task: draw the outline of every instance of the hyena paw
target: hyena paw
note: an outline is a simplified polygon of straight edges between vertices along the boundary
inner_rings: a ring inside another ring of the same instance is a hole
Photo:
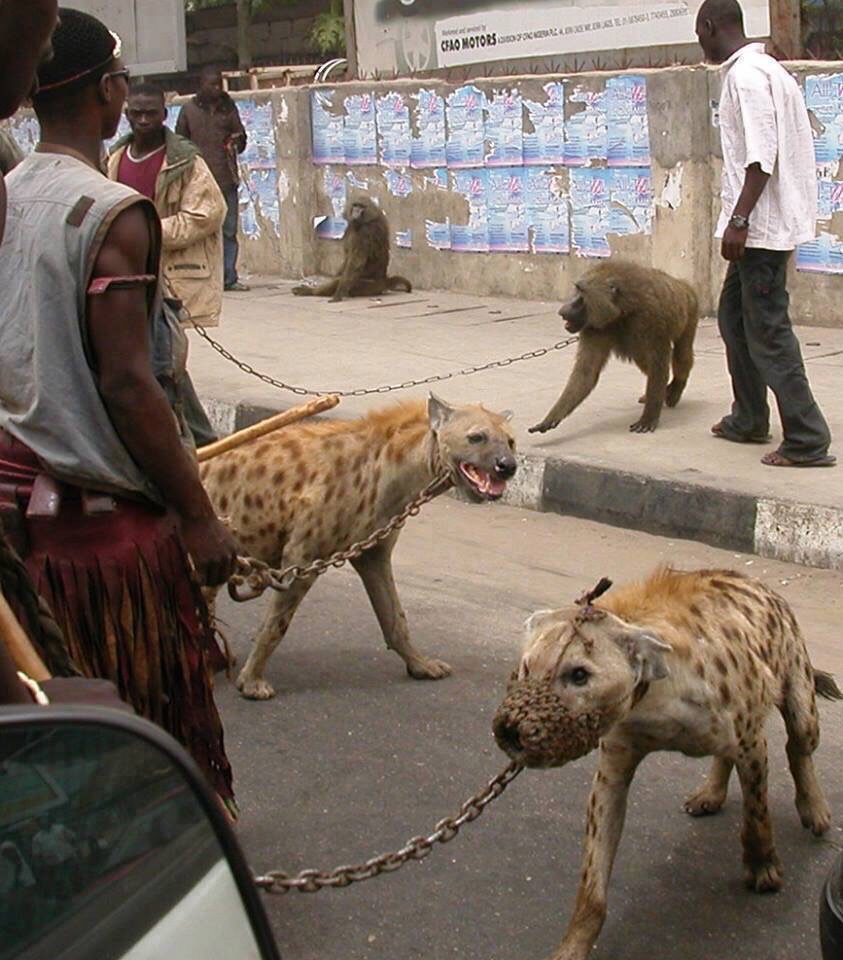
[[[446,662],[432,658],[422,658],[412,661],[407,664],[407,671],[409,675],[415,679],[440,679],[449,676],[452,672],[452,668]]]

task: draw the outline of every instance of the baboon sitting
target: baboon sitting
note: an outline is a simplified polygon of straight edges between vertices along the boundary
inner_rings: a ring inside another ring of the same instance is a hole
[[[385,215],[370,198],[360,198],[350,203],[345,211],[344,216],[348,224],[343,239],[344,260],[338,276],[326,283],[318,286],[301,285],[293,288],[293,294],[301,296],[329,296],[333,303],[350,296],[377,296],[388,290],[399,289],[411,292],[412,286],[404,277],[387,275],[390,252],[389,225]]]
[[[575,364],[562,394],[543,420],[529,429],[531,433],[543,433],[555,427],[575,409],[595,387],[610,354],[635,363],[647,378],[643,414],[630,427],[631,431],[641,433],[654,431],[658,425],[663,404],[673,408],[681,397],[693,364],[693,342],[698,321],[697,297],[690,285],[659,270],[613,259],[591,267],[575,285],[576,293],[559,311],[569,332],[580,334]],[[668,383],[671,363],[674,378]]]

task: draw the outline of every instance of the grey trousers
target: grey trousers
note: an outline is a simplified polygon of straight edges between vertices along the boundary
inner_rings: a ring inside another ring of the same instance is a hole
[[[768,388],[774,393],[782,426],[783,439],[777,451],[783,456],[796,461],[814,460],[827,454],[831,438],[828,425],[813,396],[806,374],[799,343],[793,332],[788,313],[789,297],[786,287],[789,252],[747,249],[742,259],[730,264],[720,297],[718,316],[720,333],[724,341],[734,397],[731,414],[722,421],[729,431],[744,437],[765,437],[769,431]]]

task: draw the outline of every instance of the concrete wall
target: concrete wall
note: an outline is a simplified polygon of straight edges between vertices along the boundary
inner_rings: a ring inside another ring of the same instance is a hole
[[[634,71],[646,81],[654,208],[651,232],[629,236],[609,236],[610,252],[662,268],[695,284],[704,313],[713,314],[725,268],[712,235],[719,208],[719,135],[713,120],[712,104],[719,96],[719,80],[716,71],[700,66]],[[564,255],[524,253],[471,253],[432,249],[425,239],[425,221],[468,223],[468,202],[460,193],[435,186],[432,169],[407,169],[413,192],[398,198],[388,191],[384,167],[337,164],[329,168],[347,183],[349,196],[364,192],[377,200],[389,218],[393,232],[412,230],[413,249],[393,248],[392,271],[409,277],[419,288],[439,288],[531,298],[558,299],[594,261],[575,252]],[[244,238],[244,260],[248,269],[293,277],[335,273],[341,259],[340,242],[316,238],[313,219],[331,213],[331,199],[325,194],[324,168],[311,160],[310,91],[335,89],[311,87],[243,97],[274,102],[281,200],[279,236]],[[795,322],[843,327],[839,304],[843,295],[842,276],[792,271],[792,311]],[[337,86],[337,100],[362,93],[398,91],[410,97],[422,87],[448,96],[458,85],[435,81],[397,80],[383,83],[357,82]],[[530,75],[507,78],[506,88],[517,88],[525,99],[537,98],[545,84],[560,77]],[[571,88],[602,90],[612,74],[594,72],[570,77]],[[792,64],[796,75],[834,71],[840,64]],[[502,87],[498,78],[473,81],[488,95]],[[821,229],[843,233],[841,213]],[[566,103],[566,123],[582,104]],[[571,172],[560,166],[558,173],[565,183]]]

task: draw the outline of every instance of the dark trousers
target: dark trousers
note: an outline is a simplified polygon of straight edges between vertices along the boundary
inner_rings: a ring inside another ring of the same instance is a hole
[[[725,343],[728,367],[732,382],[734,400],[731,415],[724,418],[725,425],[734,433],[748,437],[765,436],[769,431],[768,388],[774,393],[784,436],[778,452],[788,459],[804,461],[825,456],[830,443],[830,431],[810,389],[798,341],[793,332],[788,313],[789,298],[785,283],[790,252],[747,249],[741,260],[731,263],[721,293],[718,315],[720,333]]]
[[[223,225],[224,269],[224,286],[229,287],[238,281],[237,262],[239,249],[238,238],[239,214],[239,195],[238,186],[234,185],[225,189],[224,194],[227,206],[227,210]]]

